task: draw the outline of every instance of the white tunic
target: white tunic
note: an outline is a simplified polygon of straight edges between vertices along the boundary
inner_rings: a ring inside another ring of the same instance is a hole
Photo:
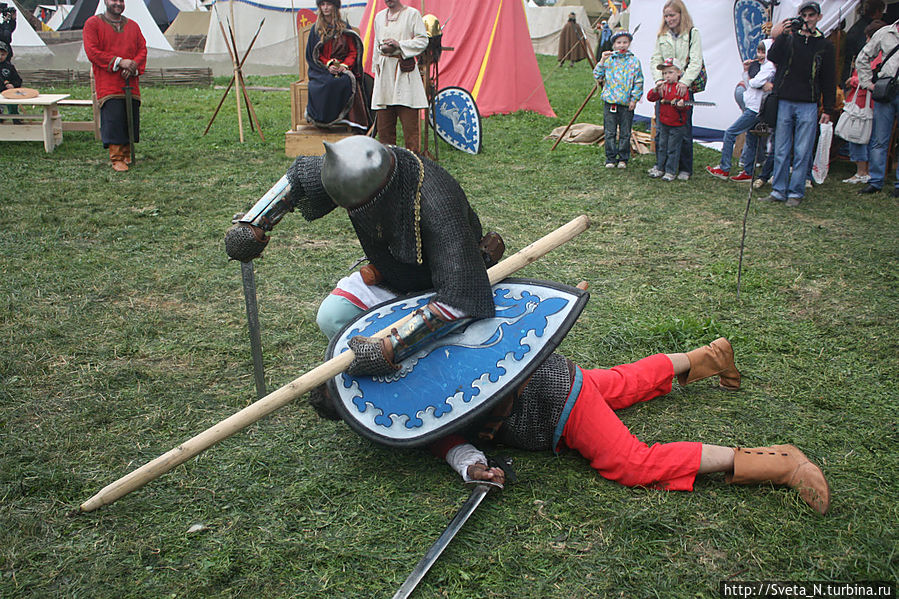
[[[399,42],[403,59],[416,56],[425,50],[429,42],[420,11],[406,5],[398,14],[396,20],[388,20],[388,9],[384,9],[376,15],[374,25],[375,37],[372,58],[374,77],[374,85],[371,108],[375,110],[382,109],[390,105],[400,105],[412,108],[424,108],[428,106],[424,87],[420,73],[417,68],[409,72],[402,72],[399,68],[399,57],[383,56],[379,50],[382,41],[391,38]]]

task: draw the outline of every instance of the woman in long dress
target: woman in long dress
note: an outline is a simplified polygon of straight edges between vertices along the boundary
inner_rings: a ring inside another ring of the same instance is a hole
[[[309,81],[306,114],[307,121],[317,126],[326,127],[343,124],[365,131],[370,121],[363,90],[362,40],[340,16],[340,0],[317,0],[318,17],[308,39],[306,54]]]

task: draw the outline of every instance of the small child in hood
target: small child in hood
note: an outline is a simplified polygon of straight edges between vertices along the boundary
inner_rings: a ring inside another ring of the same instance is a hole
[[[22,86],[22,80],[15,67],[11,62],[11,47],[5,42],[0,41],[0,91],[8,89],[18,88]],[[18,114],[18,107],[15,105],[8,105],[9,114]]]
[[[635,105],[642,95],[644,80],[640,60],[628,49],[633,37],[628,31],[618,31],[612,35],[612,50],[603,52],[600,59],[593,71],[593,77],[604,87],[601,96],[604,103],[604,125],[606,168],[626,168],[630,155],[630,139]]]
[[[747,132],[757,125],[762,101],[773,88],[773,81],[776,69],[774,65],[766,59],[767,52],[774,40],[766,38],[757,45],[756,60],[748,60],[743,62],[743,78],[746,88],[743,98],[745,106],[742,114],[725,132],[720,162],[718,166],[707,166],[706,171],[714,177],[726,180],[729,178],[734,181],[747,182],[751,181],[758,148],[758,137]],[[744,166],[743,170],[735,176],[730,177],[733,149],[737,136],[746,132],[746,138],[740,161]]]
[[[650,177],[655,178],[661,177],[663,181],[670,182],[677,177],[680,150],[687,133],[688,110],[691,108],[684,103],[689,99],[689,92],[679,93],[677,84],[683,73],[683,65],[677,58],[668,58],[657,67],[662,73],[663,81],[647,93],[647,100],[651,102],[660,102],[658,130],[658,138],[656,146],[657,162],[648,172]]]

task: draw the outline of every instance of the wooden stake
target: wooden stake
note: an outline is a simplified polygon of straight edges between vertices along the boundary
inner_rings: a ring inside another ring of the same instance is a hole
[[[80,506],[79,512],[90,512],[109,504],[146,484],[212,446],[298,398],[313,388],[344,372],[354,358],[353,352],[348,350],[322,364],[231,416],[107,486]],[[589,217],[581,215],[487,270],[491,285],[499,282],[585,231],[589,225]],[[374,336],[383,338],[389,334],[389,329],[399,325],[395,324]]]

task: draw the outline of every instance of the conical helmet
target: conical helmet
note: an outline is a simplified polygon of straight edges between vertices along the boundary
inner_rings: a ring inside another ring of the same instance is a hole
[[[341,140],[332,144],[324,141],[325,154],[321,170],[321,178],[324,189],[336,204],[347,209],[357,208],[365,203],[384,187],[392,174],[395,162],[393,154],[389,149],[377,141],[367,136],[355,135]]]

